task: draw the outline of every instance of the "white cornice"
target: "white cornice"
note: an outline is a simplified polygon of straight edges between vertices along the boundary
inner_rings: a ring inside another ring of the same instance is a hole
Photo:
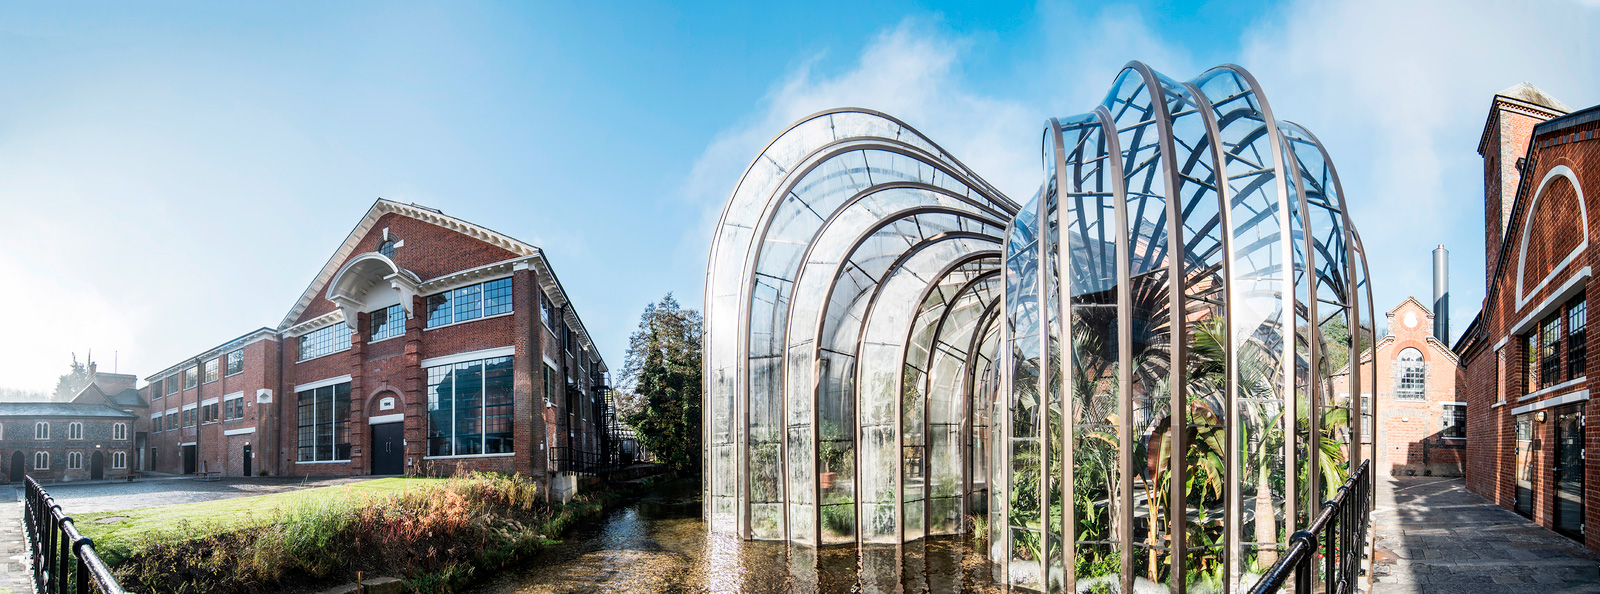
[[[192,366],[195,360],[203,360],[218,356],[263,340],[278,339],[278,332],[269,328],[261,328],[245,335],[208,350],[196,356],[187,358],[181,362],[148,376],[146,380],[147,384],[174,374],[185,368]]]
[[[532,257],[520,257],[448,274],[421,282],[418,286],[418,294],[429,295],[473,284],[510,276],[518,266],[524,266],[535,258]]]
[[[280,333],[285,337],[292,338],[302,336],[316,330],[336,324],[345,320],[345,316],[342,309],[336,309],[330,312],[284,330]]]

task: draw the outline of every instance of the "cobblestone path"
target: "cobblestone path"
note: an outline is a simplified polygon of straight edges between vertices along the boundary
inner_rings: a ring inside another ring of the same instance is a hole
[[[1379,477],[1374,525],[1377,532],[1374,594],[1511,594],[1522,593],[1555,594],[1600,593],[1600,557],[1570,540],[1466,490],[1463,479],[1432,477]]]

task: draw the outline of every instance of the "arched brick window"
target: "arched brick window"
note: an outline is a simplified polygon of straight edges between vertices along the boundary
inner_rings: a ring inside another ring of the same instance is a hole
[[[1426,364],[1420,351],[1415,348],[1408,347],[1400,352],[1395,365],[1395,395],[1398,400],[1426,400]]]

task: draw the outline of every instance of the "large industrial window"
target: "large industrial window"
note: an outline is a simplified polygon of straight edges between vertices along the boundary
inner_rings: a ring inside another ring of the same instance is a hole
[[[1562,317],[1559,311],[1551,315],[1541,322],[1539,359],[1540,379],[1540,386],[1551,386],[1561,382],[1561,329]]]
[[[161,398],[163,395],[163,385],[161,379],[156,379],[150,385],[151,387],[150,392],[152,400]]]
[[[198,369],[193,367],[187,369],[183,371],[184,389],[192,389],[196,387],[198,379]]]
[[[1567,303],[1567,378],[1574,379],[1585,376],[1586,366],[1586,303],[1584,295],[1580,294]]]
[[[205,371],[205,383],[210,383],[219,379],[220,367],[220,359],[212,359],[204,363]]]
[[[224,419],[228,420],[244,419],[245,400],[241,397],[230,399],[225,402]]]
[[[351,450],[349,424],[350,408],[350,382],[336,384],[298,392],[297,423],[298,462],[349,461]]]
[[[242,349],[229,352],[226,356],[226,370],[225,374],[229,376],[235,375],[243,372],[244,365],[243,362],[243,354]]]
[[[544,364],[544,398],[546,407],[554,405],[554,396],[558,390],[558,383],[556,379],[556,370],[548,364]]]
[[[166,386],[166,395],[172,395],[178,392],[179,386],[178,379],[175,377],[168,377],[165,382]]]
[[[336,324],[310,332],[300,337],[298,343],[298,361],[303,361],[350,349],[351,330],[345,322]]]
[[[512,417],[513,385],[510,356],[428,368],[428,456],[457,456],[512,453]]]
[[[512,312],[511,293],[511,278],[505,278],[479,284],[475,284],[428,296],[426,302],[427,326],[432,327],[468,321],[484,317]]]
[[[1400,400],[1426,400],[1426,366],[1421,352],[1413,347],[1402,350],[1396,362],[1396,398]]]
[[[405,317],[403,308],[399,303],[382,310],[371,312],[369,318],[371,341],[377,341],[404,334]]]
[[[1465,439],[1466,405],[1462,403],[1448,403],[1443,405],[1443,409],[1441,417],[1441,437],[1451,439]]]
[[[163,422],[162,424],[163,417],[160,415],[152,415],[151,420],[151,433],[159,433],[163,431]]]

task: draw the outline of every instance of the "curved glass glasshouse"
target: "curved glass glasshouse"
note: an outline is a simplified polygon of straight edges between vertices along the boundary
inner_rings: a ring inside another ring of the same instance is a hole
[[[966,533],[983,542],[999,580],[1033,590],[1130,590],[1139,582],[1233,590],[1253,582],[1359,461],[1373,456],[1356,408],[1374,386],[1371,362],[1349,367],[1357,349],[1374,341],[1371,300],[1360,240],[1350,222],[1332,163],[1314,136],[1294,123],[1277,121],[1251,75],[1237,66],[1219,66],[1188,82],[1175,82],[1135,61],[1120,72],[1104,102],[1087,114],[1049,120],[1043,132],[1041,187],[1025,205],[1010,200],[933,142],[889,115],[858,109],[831,110],[808,117],[777,136],[745,171],[716,228],[706,286],[705,512],[713,530],[807,545],[902,543],[928,536]],[[1350,375],[1348,393],[1333,389],[1339,375]]]

